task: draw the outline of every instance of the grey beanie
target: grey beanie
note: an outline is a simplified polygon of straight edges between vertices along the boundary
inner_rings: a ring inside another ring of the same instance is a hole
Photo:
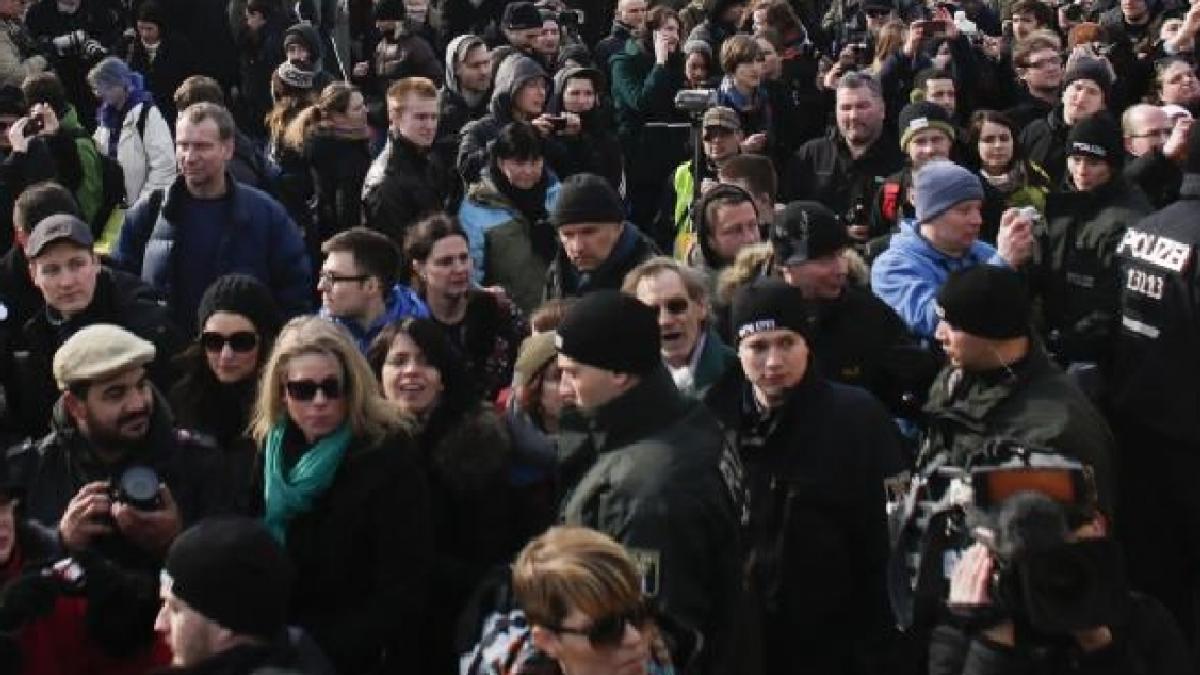
[[[984,194],[979,178],[970,171],[947,160],[933,160],[923,167],[914,175],[914,199],[918,223],[926,223],[935,219],[957,204],[970,200],[983,200]]]

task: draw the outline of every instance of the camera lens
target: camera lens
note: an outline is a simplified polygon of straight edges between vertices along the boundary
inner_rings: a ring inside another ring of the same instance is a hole
[[[119,493],[123,499],[135,505],[152,504],[157,498],[159,478],[154,470],[145,466],[132,466],[125,470],[118,481]]]

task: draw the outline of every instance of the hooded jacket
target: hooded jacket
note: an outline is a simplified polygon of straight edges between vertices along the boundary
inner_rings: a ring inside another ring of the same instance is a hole
[[[168,122],[142,87],[142,76],[134,72],[135,87],[128,92],[133,104],[123,111],[116,111],[103,104],[99,116],[102,120],[111,115],[117,118],[116,158],[123,171],[127,204],[132,204],[156,190],[169,188],[177,176],[174,142]],[[93,137],[100,152],[106,153],[113,143],[113,130],[102,121],[97,125]],[[145,122],[138,124],[144,115]]]
[[[396,284],[385,300],[385,312],[368,326],[364,327],[360,323],[343,317],[331,315],[325,306],[320,310],[319,314],[345,328],[361,351],[365,355],[375,337],[388,325],[408,317],[429,318],[429,310],[421,299],[408,287],[402,284]]]
[[[464,126],[456,165],[465,183],[469,185],[478,181],[489,156],[488,144],[497,138],[501,129],[513,120],[513,100],[516,93],[528,82],[537,78],[548,79],[546,72],[536,61],[524,55],[514,53],[506,58],[496,70],[492,95],[488,108],[488,113],[481,118]]]
[[[456,71],[462,56],[476,47],[486,45],[482,39],[474,35],[467,34],[455,37],[447,46],[445,54],[445,69],[442,87],[439,91],[439,124],[436,136],[440,139],[451,136],[457,138],[464,126],[469,122],[480,119],[487,112],[490,101],[490,92],[480,94],[473,104],[463,92]]]
[[[935,310],[937,293],[952,272],[982,264],[1002,266],[1008,265],[994,248],[981,241],[974,242],[968,251],[960,257],[951,256],[935,249],[931,243],[919,233],[919,225],[915,221],[905,220],[900,224],[900,232],[892,238],[888,249],[877,258],[871,269],[871,286],[874,293],[897,313],[912,333],[918,337],[932,339],[939,320]]]
[[[1041,167],[1050,178],[1052,188],[1057,189],[1062,186],[1066,172],[1066,157],[1067,137],[1071,127],[1063,119],[1063,107],[1061,103],[1043,118],[1032,122],[1021,132],[1019,140],[1027,159]]]
[[[555,74],[553,82],[553,95],[547,102],[548,113],[559,114],[564,110],[563,99],[565,85],[568,79],[586,78],[592,81],[596,96],[593,109],[579,114],[582,128],[580,133],[574,135],[556,134],[548,140],[549,150],[546,158],[552,162],[556,174],[561,179],[580,173],[593,173],[604,177],[614,189],[619,190],[622,183],[623,169],[623,157],[618,139],[611,129],[609,104],[605,95],[607,84],[601,72],[595,69],[574,67],[560,70]]]

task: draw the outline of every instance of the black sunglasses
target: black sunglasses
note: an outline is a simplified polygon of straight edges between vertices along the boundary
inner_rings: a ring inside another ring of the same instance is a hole
[[[258,345],[258,336],[252,331],[239,331],[226,336],[216,332],[203,332],[200,337],[200,343],[206,352],[217,353],[223,350],[227,343],[234,352],[244,353],[252,350]]]
[[[657,308],[664,309],[671,315],[681,315],[687,312],[689,305],[689,300],[682,298],[672,298],[658,305]]]
[[[329,378],[319,382],[311,380],[296,380],[286,382],[284,386],[287,396],[295,401],[306,402],[314,399],[318,391],[323,392],[326,399],[333,400],[340,399],[342,392],[342,384],[335,378]]]
[[[555,632],[585,636],[593,648],[600,649],[618,647],[623,640],[626,626],[632,626],[636,629],[641,630],[647,622],[651,614],[648,607],[644,602],[631,610],[623,613],[606,616],[596,620],[587,628],[572,628],[561,626],[551,629]]]

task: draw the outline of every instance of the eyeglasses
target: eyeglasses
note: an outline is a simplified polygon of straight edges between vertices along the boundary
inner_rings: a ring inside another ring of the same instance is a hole
[[[1048,57],[1043,59],[1031,61],[1028,62],[1027,67],[1031,69],[1039,70],[1051,67],[1060,67],[1062,62],[1060,57]]]
[[[342,394],[342,384],[335,378],[329,378],[319,382],[312,380],[295,380],[286,382],[284,386],[287,396],[295,401],[304,402],[312,401],[318,392],[322,392],[326,399],[335,400],[340,398]]]
[[[1131,138],[1152,138],[1156,137],[1165,139],[1170,138],[1173,132],[1173,128],[1161,128],[1159,129],[1153,129],[1141,134],[1132,134]]]
[[[333,285],[342,282],[354,282],[361,283],[366,281],[371,276],[366,274],[356,275],[339,275],[333,272],[327,271],[321,271],[318,276],[318,281],[319,285]]]
[[[252,350],[258,345],[258,336],[252,331],[239,331],[226,336],[215,332],[203,332],[200,337],[200,343],[206,352],[215,353],[221,352],[227,343],[234,352],[244,353]]]
[[[684,298],[673,298],[655,306],[660,310],[664,310],[669,314],[678,316],[687,312],[690,304],[689,300]]]
[[[564,626],[560,626],[550,629],[555,632],[585,636],[593,648],[598,649],[618,647],[624,638],[626,626],[632,626],[640,631],[645,625],[650,617],[650,611],[644,602],[631,610],[623,613],[606,616],[593,621],[588,628],[572,628]]]

